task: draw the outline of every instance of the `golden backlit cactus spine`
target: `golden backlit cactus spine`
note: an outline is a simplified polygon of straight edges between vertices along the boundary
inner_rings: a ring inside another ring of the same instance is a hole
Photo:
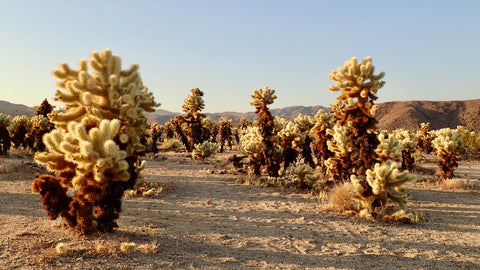
[[[431,142],[435,150],[435,154],[440,158],[438,165],[441,173],[441,177],[443,180],[452,178],[454,175],[454,170],[458,167],[457,158],[464,146],[464,142],[462,140],[462,133],[455,129],[448,128],[444,128],[435,131],[435,139]]]
[[[134,188],[139,173],[146,164],[139,162],[137,153],[145,148],[140,143],[140,137],[146,132],[147,124],[144,112],[153,112],[158,105],[154,100],[153,94],[144,86],[138,72],[138,64],[133,64],[128,70],[122,70],[120,57],[106,49],[100,52],[93,51],[88,61],[84,59],[80,60],[78,69],[73,69],[63,62],[51,73],[58,79],[57,86],[63,89],[56,92],[56,100],[65,103],[66,112],[55,111],[49,114],[50,121],[54,123],[55,129],[44,136],[43,140],[48,150],[35,154],[35,159],[38,163],[46,165],[47,169],[55,173],[55,176],[43,175],[37,178],[32,185],[32,191],[42,195],[42,203],[48,215],[52,219],[62,216],[70,226],[85,234],[95,231],[110,232],[118,226],[116,222],[121,211],[121,199],[125,190]],[[90,75],[88,66],[92,70]]]

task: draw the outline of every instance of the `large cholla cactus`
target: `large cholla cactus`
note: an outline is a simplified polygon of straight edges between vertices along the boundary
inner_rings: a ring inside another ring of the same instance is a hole
[[[279,160],[276,158],[278,150],[274,142],[275,135],[274,130],[275,121],[267,106],[273,103],[276,98],[275,90],[271,89],[266,86],[264,89],[254,89],[251,96],[253,100],[250,104],[256,108],[255,112],[258,117],[258,124],[262,140],[262,150],[261,163],[266,166],[266,169],[269,176],[276,177],[278,176],[278,170],[280,169]]]
[[[1,113],[0,114],[0,155],[7,155],[9,149],[10,149],[11,145],[11,141],[9,131],[9,127],[11,123],[11,119],[9,115]]]
[[[441,174],[442,179],[448,179],[454,176],[453,171],[458,167],[457,158],[464,146],[464,142],[462,140],[462,133],[455,129],[446,128],[435,131],[435,139],[431,142],[435,149],[435,153],[440,159],[438,162],[438,164]]]
[[[92,51],[89,61],[80,60],[78,69],[72,69],[65,63],[61,63],[59,69],[55,69],[52,73],[58,79],[57,86],[66,91],[56,90],[56,100],[66,103],[66,112],[53,112],[48,115],[55,126],[54,130],[44,136],[43,140],[48,150],[47,152],[38,152],[35,156],[36,162],[46,165],[48,170],[55,172],[55,176],[43,175],[35,179],[31,190],[41,194],[44,207],[49,217],[55,219],[60,215],[66,220],[69,226],[77,229],[80,233],[85,234],[95,231],[110,232],[117,226],[116,221],[121,210],[121,199],[125,190],[133,188],[144,162],[140,164],[137,153],[145,148],[140,143],[140,136],[146,132],[147,124],[144,112],[153,112],[159,104],[155,103],[153,95],[143,84],[138,71],[138,65],[134,64],[128,70],[122,70],[120,57],[107,49],[100,52]],[[90,75],[88,71],[87,64],[92,70]]]
[[[336,143],[338,147],[329,148],[332,152],[336,153],[335,149],[340,148],[348,149],[349,154],[345,155],[344,153],[336,154],[328,161],[329,167],[338,170],[342,170],[345,172],[334,172],[330,170],[330,177],[339,180],[346,180],[345,176],[350,176],[351,174],[364,175],[367,169],[370,169],[376,161],[375,150],[379,142],[377,137],[378,131],[377,121],[373,115],[377,109],[373,102],[377,99],[376,92],[384,85],[384,81],[379,81],[384,77],[384,72],[374,75],[374,67],[371,62],[371,57],[366,57],[360,64],[355,57],[344,63],[344,68],[339,68],[333,71],[329,74],[329,78],[337,83],[337,85],[328,87],[330,91],[339,91],[341,92],[332,106],[332,112],[337,126],[348,127],[348,129],[342,129],[342,136],[337,136],[333,138],[345,136],[348,145],[342,146],[339,144],[345,143],[340,141],[332,144],[333,147]],[[339,130],[330,132],[331,135],[336,134]]]

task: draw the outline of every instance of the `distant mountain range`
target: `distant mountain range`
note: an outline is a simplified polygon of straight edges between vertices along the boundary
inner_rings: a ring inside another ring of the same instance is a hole
[[[399,128],[414,130],[418,128],[422,122],[429,122],[432,129],[438,129],[446,127],[454,128],[458,125],[464,125],[480,133],[480,98],[475,100],[453,101],[400,101],[379,103],[376,116],[382,129],[391,130]],[[318,106],[293,106],[275,109],[271,109],[272,115],[282,117],[290,120],[301,114],[314,116],[320,108],[328,112],[329,108],[317,105]],[[250,122],[258,118],[253,112],[244,113],[234,112],[224,112],[222,113],[206,113],[212,120],[217,121],[222,116],[232,120],[233,124],[238,124],[243,116]],[[11,114],[19,114],[34,115],[36,109],[20,104],[14,104],[0,100],[0,112]],[[147,118],[149,122],[154,122],[162,125],[180,113],[167,111],[162,109],[157,109],[156,112],[147,114]]]

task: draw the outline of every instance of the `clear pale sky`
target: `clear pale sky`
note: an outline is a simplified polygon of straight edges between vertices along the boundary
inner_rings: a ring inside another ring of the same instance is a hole
[[[204,91],[206,107],[204,112],[253,111],[250,95],[254,89],[267,85],[276,91],[278,97],[272,107],[330,105],[339,93],[328,92],[328,86],[333,84],[327,77],[331,70],[341,66],[354,55],[360,60],[371,55],[377,72],[384,71],[386,84],[378,93],[379,102],[406,100],[463,100],[480,98],[480,1],[331,1],[231,0],[111,1],[43,1],[5,0],[0,2],[0,100],[32,106],[40,104],[45,97],[52,103],[56,85],[51,73],[63,60],[76,69],[79,58],[89,58],[91,51],[109,48],[122,58],[122,67],[127,68],[133,63],[139,63],[142,80],[165,110],[181,112],[181,106],[190,89],[197,87]]]

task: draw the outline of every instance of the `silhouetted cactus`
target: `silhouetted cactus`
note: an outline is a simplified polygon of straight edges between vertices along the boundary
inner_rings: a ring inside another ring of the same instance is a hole
[[[232,120],[230,120],[222,116],[219,120],[219,126],[220,126],[219,130],[220,140],[219,139],[220,147],[220,153],[224,152],[224,146],[227,145],[231,151],[233,142],[232,144],[233,137],[232,128],[232,123],[231,125]]]
[[[8,152],[11,146],[11,140],[9,132],[9,127],[11,123],[11,119],[10,116],[2,113],[0,113],[0,155],[7,155]]]

